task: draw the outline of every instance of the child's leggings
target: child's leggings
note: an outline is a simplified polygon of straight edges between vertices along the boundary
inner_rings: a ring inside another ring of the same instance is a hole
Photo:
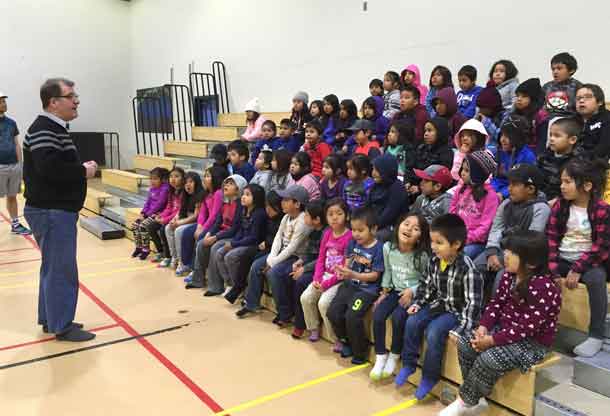
[[[151,222],[155,220],[149,217],[142,220],[138,218],[132,225],[131,230],[133,234],[134,238],[135,246],[139,248],[149,249],[150,241],[150,236],[147,230],[147,225]]]
[[[458,341],[458,356],[463,378],[463,382],[459,391],[460,397],[469,406],[477,405],[480,399],[489,395],[499,378],[507,372],[516,369],[524,373],[537,363],[543,360],[548,349],[527,339],[519,342],[490,348],[480,354],[471,347],[471,337],[462,336]]]
[[[337,284],[327,289],[323,292],[315,288],[310,284],[302,294],[300,300],[304,316],[306,329],[311,330],[316,330],[320,328],[320,317],[321,317],[333,341],[336,337],[332,328],[332,325],[327,316],[327,312],[333,299],[335,298],[340,285]]]

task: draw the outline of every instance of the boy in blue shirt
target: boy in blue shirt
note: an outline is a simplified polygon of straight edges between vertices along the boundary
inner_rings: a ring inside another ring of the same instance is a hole
[[[383,242],[377,240],[375,236],[377,231],[375,214],[370,208],[360,208],[353,212],[351,218],[351,224],[353,239],[348,245],[347,249],[345,266],[337,266],[337,274],[343,282],[339,288],[328,310],[327,315],[338,339],[332,351],[339,352],[345,358],[353,355],[352,364],[364,364],[367,360],[367,354],[370,344],[365,332],[364,318],[368,310],[378,298],[382,274],[384,270],[383,249]]]
[[[16,122],[5,115],[7,110],[6,95],[0,92],[0,198],[6,197],[6,203],[7,209],[11,218],[11,231],[13,234],[26,235],[32,234],[30,230],[20,224],[18,217],[17,195],[20,191],[22,178],[22,154],[18,136],[19,132]]]
[[[464,115],[468,119],[475,117],[477,104],[477,98],[482,90],[482,87],[476,85],[477,72],[476,68],[470,65],[465,65],[459,70],[458,75],[459,86],[461,90],[458,92],[457,97],[458,111]]]
[[[242,176],[249,183],[255,173],[254,167],[248,162],[249,156],[249,152],[247,144],[241,140],[235,140],[228,145],[228,155],[232,172],[234,174]]]

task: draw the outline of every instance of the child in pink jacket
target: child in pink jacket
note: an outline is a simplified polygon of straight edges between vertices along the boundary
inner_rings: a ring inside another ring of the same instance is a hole
[[[259,99],[255,97],[247,103],[244,110],[246,113],[246,120],[247,126],[245,131],[240,137],[248,142],[256,142],[262,135],[262,125],[266,120],[261,114]]]
[[[476,258],[484,249],[487,241],[489,232],[499,204],[498,198],[490,184],[486,182],[497,166],[492,154],[488,151],[482,150],[467,154],[463,162],[460,172],[462,183],[457,186],[449,208],[449,212],[460,216],[466,224],[468,232],[464,253],[472,259]]]
[[[403,86],[410,84],[417,88],[420,93],[420,104],[425,105],[426,97],[429,91],[427,87],[421,83],[421,78],[420,71],[418,66],[414,64],[409,64],[401,73],[401,82]]]

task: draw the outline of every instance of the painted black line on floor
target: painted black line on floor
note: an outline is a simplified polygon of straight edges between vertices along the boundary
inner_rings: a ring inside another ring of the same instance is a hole
[[[127,337],[105,342],[98,344],[57,353],[39,357],[32,359],[8,364],[0,366],[0,370],[4,370],[21,366],[31,364],[77,353],[126,342],[145,337],[156,335],[173,331],[187,327],[192,324],[190,323],[174,326],[134,336]]]

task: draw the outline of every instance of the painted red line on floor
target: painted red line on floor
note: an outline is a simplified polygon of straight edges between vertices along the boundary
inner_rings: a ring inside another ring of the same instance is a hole
[[[4,253],[20,251],[28,250],[32,250],[35,248],[31,247],[27,247],[25,248],[20,248],[5,250],[0,250],[0,253]]]
[[[15,261],[10,262],[6,262],[0,263],[0,266],[6,265],[23,263],[30,262],[40,261],[42,259],[38,258],[40,259],[30,259]]]
[[[137,341],[174,375],[188,388],[204,403],[214,412],[219,412],[225,410],[189,377],[155,347],[145,338],[137,338]],[[119,316],[107,305],[95,295],[81,282],[80,287],[81,291],[86,295],[104,311],[108,315],[123,328],[126,332],[132,336],[139,336],[138,332]]]
[[[0,347],[0,351],[4,351],[32,345],[38,344],[55,340],[55,336],[51,336],[44,338],[33,341],[18,344],[2,347]],[[100,332],[105,330],[115,328],[120,326],[116,322],[115,324],[111,324],[90,329],[87,331],[94,332]]]
[[[164,355],[145,338],[141,337],[139,333],[124,320],[90,290],[81,282],[79,282],[79,288],[88,297],[131,336],[138,336],[137,341],[152,355],[163,365],[204,403],[208,408],[216,413],[225,410],[220,405],[170,360]],[[34,248],[39,249],[38,245],[31,235],[22,236],[31,243]],[[0,216],[7,220],[9,219],[0,212]]]

